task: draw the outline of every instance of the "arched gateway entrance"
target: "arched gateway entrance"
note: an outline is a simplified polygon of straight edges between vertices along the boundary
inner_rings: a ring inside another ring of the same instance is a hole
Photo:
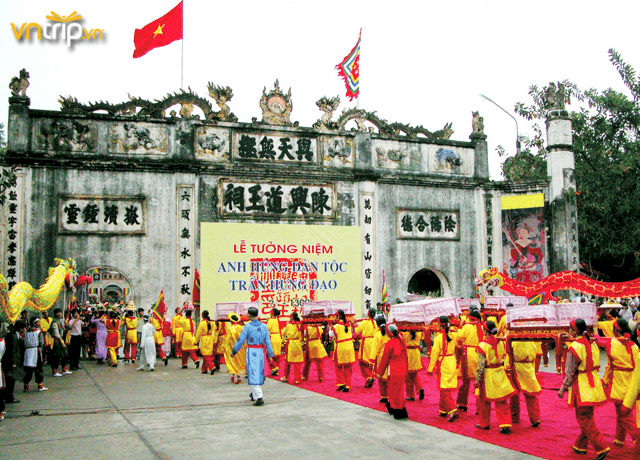
[[[439,270],[431,268],[424,268],[417,271],[411,278],[408,284],[407,291],[409,293],[417,296],[434,297],[449,297],[451,291],[449,283],[445,275]]]
[[[98,302],[107,302],[114,304],[121,302],[126,304],[129,301],[134,299],[135,292],[128,276],[123,272],[115,267],[107,266],[96,266],[87,270],[84,274],[91,277],[92,283],[87,286],[86,298],[90,303],[94,304]]]

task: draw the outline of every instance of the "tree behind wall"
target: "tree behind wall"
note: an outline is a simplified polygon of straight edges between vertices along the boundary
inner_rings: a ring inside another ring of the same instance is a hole
[[[573,135],[573,150],[575,155],[580,253],[582,267],[588,274],[601,276],[612,281],[626,281],[640,276],[640,82],[633,68],[624,62],[615,50],[609,49],[609,58],[618,71],[630,95],[623,94],[610,88],[603,91],[593,89],[581,91],[569,81],[563,82],[566,100],[576,99],[583,105],[579,110],[571,112]],[[503,166],[503,174],[506,179],[521,182],[546,178],[546,153],[543,130],[535,123],[535,135],[521,154],[508,159]],[[530,87],[529,95],[533,98],[533,105],[516,104],[515,112],[529,120],[543,122],[547,114],[544,97],[544,88]]]

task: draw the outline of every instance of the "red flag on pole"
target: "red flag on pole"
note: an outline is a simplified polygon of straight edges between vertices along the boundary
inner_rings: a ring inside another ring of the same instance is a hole
[[[153,314],[155,315],[160,322],[161,324],[164,320],[164,316],[166,312],[167,308],[165,303],[164,300],[164,295],[162,290],[156,302],[156,303],[152,309]]]
[[[134,35],[134,41],[135,49],[133,54],[133,58],[139,58],[155,48],[165,46],[175,41],[183,39],[183,5],[181,1],[176,7],[160,18],[146,25],[141,29],[136,29]]]
[[[200,277],[199,273],[197,269],[195,269],[194,282],[194,284],[192,292],[192,300],[194,307],[196,310],[200,310]]]

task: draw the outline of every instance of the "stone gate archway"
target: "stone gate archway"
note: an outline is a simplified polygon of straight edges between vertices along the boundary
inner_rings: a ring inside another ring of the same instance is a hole
[[[420,296],[439,297],[450,297],[451,290],[449,282],[446,276],[440,270],[433,268],[424,268],[417,271],[411,278],[408,284],[407,291],[408,293]]]
[[[103,302],[115,303],[122,302],[126,304],[131,300],[135,300],[135,292],[129,277],[123,271],[111,266],[102,265],[89,268],[83,274],[92,277],[92,282],[88,287],[87,293],[88,299],[91,303]]]

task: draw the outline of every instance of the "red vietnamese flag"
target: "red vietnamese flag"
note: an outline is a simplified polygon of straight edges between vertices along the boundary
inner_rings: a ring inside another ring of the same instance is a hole
[[[133,54],[133,58],[138,58],[143,56],[154,48],[165,46],[175,41],[183,39],[183,5],[181,1],[176,7],[160,18],[148,24],[141,29],[136,29],[134,35],[134,41],[135,49]]]

